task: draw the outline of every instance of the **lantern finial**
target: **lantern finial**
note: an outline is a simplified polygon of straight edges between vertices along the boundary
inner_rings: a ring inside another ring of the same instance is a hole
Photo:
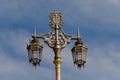
[[[77,32],[77,37],[80,38],[80,35],[79,26]]]
[[[36,23],[34,26],[33,36],[36,36]]]

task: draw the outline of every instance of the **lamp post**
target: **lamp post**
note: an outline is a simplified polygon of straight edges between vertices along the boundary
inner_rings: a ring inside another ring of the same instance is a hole
[[[86,62],[87,47],[83,45],[79,32],[79,30],[78,28],[77,35],[78,36],[73,36],[66,34],[62,31],[63,24],[62,19],[63,15],[57,11],[53,11],[55,12],[50,13],[49,18],[50,16],[51,22],[49,24],[51,28],[51,32],[50,32],[46,34],[41,34],[37,35],[36,32],[36,27],[34,27],[34,32],[32,36],[32,39],[27,46],[29,61],[30,62],[34,65],[32,66],[36,66],[40,64],[42,57],[42,53],[41,53],[43,49],[43,46],[40,42],[39,44],[39,39],[43,39],[46,44],[51,48],[53,49],[55,55],[53,63],[55,64],[56,80],[61,80],[60,77],[60,66],[62,62],[61,55],[60,53],[62,49],[66,47],[70,42],[72,40],[76,40],[75,45],[71,50],[72,52],[73,59],[73,63],[79,68],[81,68]]]

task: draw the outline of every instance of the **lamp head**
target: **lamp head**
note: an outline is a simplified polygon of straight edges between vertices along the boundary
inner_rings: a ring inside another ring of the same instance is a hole
[[[82,41],[78,41],[74,44],[76,45],[70,50],[72,51],[73,63],[79,68],[84,67],[84,65],[86,62],[87,51],[87,47],[83,45]]]
[[[28,55],[29,59],[29,63],[30,61],[33,65],[34,66],[38,65],[39,64],[40,64],[42,57],[42,55],[43,45],[39,44],[39,40],[35,39],[34,39],[30,41],[29,45],[27,45]]]

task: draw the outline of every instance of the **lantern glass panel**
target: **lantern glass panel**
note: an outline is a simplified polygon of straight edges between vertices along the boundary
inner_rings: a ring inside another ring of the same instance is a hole
[[[38,51],[33,51],[33,58],[40,58],[40,52]]]
[[[82,49],[82,60],[86,62],[87,52],[87,47],[83,46]]]
[[[31,63],[35,66],[40,63],[42,57],[41,53],[42,55],[41,51],[32,51],[32,56]]]
[[[78,52],[80,53],[76,53],[76,60],[82,60],[82,52]]]
[[[76,61],[76,56],[74,51],[72,51],[73,62]]]
[[[30,63],[31,62],[32,56],[32,51],[30,50],[28,50],[28,55]]]
[[[75,59],[74,63],[77,64],[82,64],[83,63],[82,60],[83,62],[82,57],[82,52],[78,52],[80,53],[76,53],[75,58]]]

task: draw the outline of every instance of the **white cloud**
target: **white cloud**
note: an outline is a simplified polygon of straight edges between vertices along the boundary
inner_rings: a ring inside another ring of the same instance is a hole
[[[44,48],[43,55],[42,59],[41,66],[35,69],[31,67],[28,63],[28,60],[21,57],[20,58],[14,58],[16,57],[12,54],[16,54],[17,56],[21,56],[21,55],[25,56],[27,58],[27,54],[25,54],[23,55],[23,53],[27,53],[25,48],[25,43],[23,42],[25,42],[27,38],[29,33],[22,31],[21,30],[16,32],[17,31],[13,31],[5,30],[0,32],[2,33],[5,31],[7,31],[8,32],[1,36],[1,40],[2,40],[0,44],[2,44],[0,47],[1,50],[0,51],[1,54],[0,59],[0,73],[2,76],[1,80],[5,80],[9,78],[9,80],[19,79],[21,76],[23,80],[29,79],[30,80],[31,80],[35,78],[40,79],[48,80],[49,79],[53,79],[55,78],[54,63],[53,65],[54,54],[52,50],[45,45]],[[86,80],[90,79],[95,80],[99,78],[101,80],[108,80],[118,79],[120,78],[119,76],[120,72],[119,67],[120,66],[118,62],[114,62],[117,61],[118,61],[120,54],[119,56],[120,49],[119,51],[119,46],[120,45],[107,43],[103,45],[105,46],[99,46],[98,44],[94,45],[94,44],[89,47],[89,49],[87,59],[87,63],[85,64],[85,68],[78,71],[77,72],[77,68],[73,66],[72,57],[70,49],[70,47],[65,48],[61,53],[63,63],[61,66],[61,71],[62,79],[72,79],[76,78],[77,80],[80,78]],[[14,53],[8,52],[8,50],[6,50],[6,47],[11,47]],[[8,38],[9,38],[8,42],[4,41]],[[13,42],[15,42],[14,44],[10,44]],[[45,75],[46,73],[50,75]],[[115,74],[113,73],[114,71],[115,73]],[[86,77],[83,76],[86,75]],[[19,48],[18,46],[19,44]],[[71,46],[70,44],[69,46]],[[6,76],[7,74],[7,78]],[[3,45],[4,44],[6,45]],[[23,76],[25,77],[22,77]]]
[[[115,58],[115,54],[116,55],[120,56],[119,52],[120,54],[119,46],[116,44],[106,43],[108,44],[103,45],[105,46],[100,46],[92,47],[93,50],[90,50],[90,53],[87,54],[89,54],[88,58],[88,62],[87,67],[88,65],[87,69],[88,67],[87,71],[88,70],[87,72],[92,76],[99,78],[99,80],[106,80],[110,79],[108,80],[112,79],[110,80],[116,79],[116,80],[120,78],[119,76],[120,72],[120,70],[119,66],[120,66],[118,62],[116,61],[119,61],[119,57],[116,56]],[[115,51],[116,49],[117,51],[117,52]]]
[[[7,20],[14,22],[16,22],[20,20],[22,21],[23,20],[26,18],[33,21],[38,21],[42,23],[45,19],[47,20],[50,18],[48,17],[49,13],[50,12],[55,11],[53,10],[57,7],[61,12],[63,12],[64,17],[65,25],[72,25],[70,26],[76,25],[78,26],[81,25],[81,27],[92,28],[92,29],[103,30],[107,30],[113,32],[114,32],[118,31],[120,23],[120,15],[119,17],[120,12],[119,10],[120,6],[118,5],[117,7],[115,3],[119,3],[119,1],[117,0],[104,0],[100,1],[96,0],[78,0],[70,1],[66,0],[57,1],[59,0],[54,1],[56,0],[47,1],[46,3],[46,0],[42,1],[36,0],[34,2],[34,4],[32,0],[25,0],[27,1],[22,0],[18,1],[14,0],[9,1],[7,0],[1,0],[0,3],[1,12],[0,13],[1,17]],[[73,26],[75,27],[77,26]]]
[[[119,6],[120,2],[119,0],[106,0],[108,1],[112,2],[110,3],[115,5],[118,6]]]
[[[37,68],[37,70],[30,65],[29,64],[27,56],[26,44],[28,37],[29,33],[23,30],[14,31],[6,29],[7,30],[4,30],[0,31],[0,34],[3,34],[1,35],[0,36],[0,42],[1,40],[0,45],[1,43],[0,48],[0,54],[1,52],[0,61],[0,76],[1,74],[0,79],[3,80],[14,80],[18,79],[16,80],[21,80],[21,77],[23,80],[30,79],[28,80],[32,80],[36,77],[41,78],[45,80],[45,79],[54,78],[50,76],[52,76],[54,71],[53,71],[49,68],[46,66],[47,67],[43,67],[44,65]],[[52,63],[53,62],[48,63],[50,62],[46,62],[45,63],[49,64],[48,65]],[[46,61],[50,58],[49,57],[48,55],[48,59],[45,59],[45,61]],[[47,73],[50,75],[45,75]],[[50,53],[48,53],[49,54],[50,56]],[[43,61],[44,63],[44,59]],[[5,32],[7,33],[4,33]]]
[[[118,31],[120,23],[120,14],[119,16],[120,12],[119,10],[120,6],[120,5],[117,6],[113,4],[108,0],[101,0],[103,1],[99,0],[101,1],[95,0],[76,0],[72,1],[69,1],[63,4],[67,4],[63,6],[65,7],[63,8],[65,17],[65,22],[69,24],[70,25],[81,25],[81,27],[85,27],[97,30],[105,30],[109,31],[114,32]]]
[[[1,39],[0,40],[1,40],[0,44],[1,42],[1,47],[5,49],[5,50],[9,49],[7,50],[10,51],[18,53],[22,55],[25,54],[26,50],[25,51],[26,45],[26,44],[29,38],[28,37],[29,32],[28,34],[27,31],[22,30],[14,31],[10,30],[12,31],[5,29],[4,29],[1,31],[0,32],[1,36],[0,34]]]

